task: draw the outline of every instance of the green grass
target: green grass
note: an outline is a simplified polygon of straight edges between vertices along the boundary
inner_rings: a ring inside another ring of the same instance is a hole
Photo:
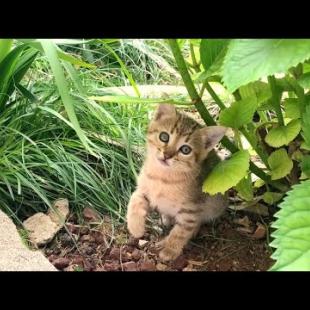
[[[172,59],[163,55],[168,51],[167,46],[154,40],[149,42],[143,41],[133,43],[125,40],[111,44],[111,48],[106,48],[104,43],[98,41],[88,45],[65,45],[61,46],[64,51],[91,63],[95,64],[97,68],[74,67],[70,64],[56,59],[54,51],[47,51],[49,60],[52,61],[52,71],[45,55],[38,56],[20,83],[31,96],[27,96],[16,90],[9,99],[5,109],[0,116],[0,186],[1,208],[17,221],[21,221],[36,212],[45,212],[55,199],[62,197],[70,199],[70,209],[79,214],[85,206],[90,206],[103,213],[109,213],[118,219],[123,219],[128,200],[135,186],[135,181],[144,154],[137,153],[135,149],[143,147],[150,106],[138,103],[125,104],[109,103],[99,103],[86,99],[90,96],[102,95],[104,87],[115,87],[136,84],[176,84],[177,78],[172,76],[173,66],[168,62]],[[78,135],[77,126],[72,124],[72,107],[74,109],[80,128],[85,136],[84,145]],[[85,148],[85,140],[89,143],[90,149]],[[133,81],[127,80],[129,71]],[[53,48],[47,44],[44,49]],[[162,70],[162,66],[166,66],[167,70]]]

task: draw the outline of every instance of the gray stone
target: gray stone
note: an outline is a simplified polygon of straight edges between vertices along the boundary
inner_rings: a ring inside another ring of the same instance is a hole
[[[41,212],[35,214],[27,219],[23,223],[24,228],[28,231],[30,241],[36,246],[41,246],[51,241],[54,237],[60,228],[56,223],[52,221],[50,217]]]
[[[24,245],[18,232],[14,224],[10,218],[0,210],[0,271],[57,271],[57,270],[40,251],[33,251],[29,249]]]

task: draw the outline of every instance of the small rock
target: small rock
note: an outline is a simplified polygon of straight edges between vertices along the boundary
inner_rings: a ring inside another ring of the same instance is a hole
[[[48,259],[51,263],[58,258],[58,256],[53,254],[49,256],[48,255]]]
[[[80,235],[85,235],[89,233],[89,228],[87,227],[81,227],[79,231]]]
[[[182,271],[186,272],[187,270],[187,272],[196,271],[193,267],[192,263],[191,265],[190,263],[188,266],[182,269]]]
[[[58,225],[53,222],[50,217],[40,212],[33,215],[23,222],[24,228],[28,231],[29,239],[37,246],[41,246],[51,241],[59,230],[60,229]]]
[[[95,264],[90,260],[85,259],[84,262],[84,270],[87,271],[91,271],[95,269]]]
[[[236,230],[241,233],[244,234],[252,234],[253,232],[253,228],[239,227],[237,227]]]
[[[173,269],[182,270],[184,268],[188,265],[188,262],[186,258],[182,255],[180,255],[177,259],[172,262],[171,266]]]
[[[47,214],[55,224],[57,224],[60,228],[63,227],[64,224],[69,214],[69,201],[66,199],[59,199],[55,201],[52,207],[47,213]]]
[[[83,215],[85,220],[91,222],[99,222],[101,220],[99,214],[95,210],[88,207],[86,207],[83,211]]]
[[[244,216],[243,218],[239,218],[234,220],[233,222],[244,227],[249,228],[251,224],[251,222],[248,217],[249,216]]]
[[[253,235],[251,236],[255,239],[263,239],[266,235],[266,230],[265,226],[258,222],[257,223],[257,227]]]
[[[74,243],[71,236],[69,234],[65,233],[63,234],[59,237],[59,239],[61,242],[63,246],[70,246]]]
[[[123,267],[124,271],[137,271],[138,269],[137,264],[134,262],[127,262],[123,264]]]
[[[140,239],[138,243],[138,246],[141,248],[145,247],[148,243],[150,241]]]
[[[167,270],[168,266],[164,264],[160,263],[159,262],[156,266],[156,269],[160,271],[164,271]]]
[[[132,253],[131,257],[132,257],[133,260],[138,261],[141,257],[141,252],[137,249],[135,249]]]
[[[93,239],[94,237],[94,242],[98,243],[96,244],[101,244],[105,242],[105,241],[104,237],[102,233],[98,231],[93,231],[92,234]]]
[[[107,270],[103,267],[98,267],[93,271],[99,272],[103,272]]]
[[[55,267],[60,270],[64,269],[65,268],[70,264],[70,260],[69,259],[64,257],[59,257],[61,258],[58,258],[52,262]]]
[[[110,259],[119,260],[120,258],[120,249],[118,248],[112,248],[109,255]]]
[[[95,238],[92,236],[88,234],[89,235],[85,235],[81,236],[80,241],[83,242],[95,242]]]
[[[87,255],[91,255],[95,253],[96,252],[96,248],[94,248],[94,247],[90,245],[86,247],[84,251],[85,254]]]
[[[155,271],[156,269],[156,267],[154,263],[152,262],[145,261],[147,262],[142,262],[140,265],[140,270],[143,271]]]
[[[79,231],[77,226],[73,224],[69,223],[68,224],[67,222],[66,227],[70,233],[74,234],[78,234]]]
[[[79,265],[76,265],[72,264],[74,265],[69,265],[69,266],[63,269],[63,271],[72,272],[76,271],[79,267]]]
[[[117,262],[113,262],[109,263],[105,263],[103,267],[105,271],[116,271],[120,270],[120,264]]]
[[[75,265],[78,265],[82,267],[84,266],[84,260],[82,256],[76,256],[72,259],[71,263]]]

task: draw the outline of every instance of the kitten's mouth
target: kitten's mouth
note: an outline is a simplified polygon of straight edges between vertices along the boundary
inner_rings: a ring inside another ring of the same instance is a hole
[[[165,166],[169,166],[169,164],[166,160],[162,159],[158,159],[161,164]]]

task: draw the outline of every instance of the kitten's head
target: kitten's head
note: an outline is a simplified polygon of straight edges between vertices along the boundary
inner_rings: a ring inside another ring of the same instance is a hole
[[[222,138],[226,131],[226,127],[214,126],[203,127],[193,119],[176,111],[175,107],[170,104],[160,104],[153,119],[150,123],[147,134],[148,152],[148,156],[157,163],[158,168],[166,169],[181,172],[188,172],[200,166],[203,161],[214,147]]]

